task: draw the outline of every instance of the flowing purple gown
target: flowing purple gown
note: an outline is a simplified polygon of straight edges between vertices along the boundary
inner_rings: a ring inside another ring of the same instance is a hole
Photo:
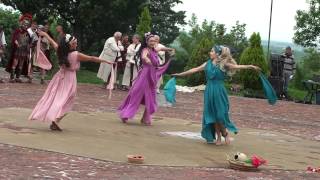
[[[142,59],[143,65],[142,69],[139,71],[138,75],[133,84],[126,98],[122,103],[118,109],[119,115],[121,119],[130,119],[134,117],[137,112],[139,108],[140,104],[145,105],[145,110],[143,118],[144,122],[150,124],[151,119],[151,115],[157,110],[156,93],[156,88],[157,82],[168,67],[170,62],[167,63],[163,66],[159,67],[159,61],[158,56],[156,51],[148,49],[150,55],[148,56],[152,63],[152,65],[146,63],[144,59]]]

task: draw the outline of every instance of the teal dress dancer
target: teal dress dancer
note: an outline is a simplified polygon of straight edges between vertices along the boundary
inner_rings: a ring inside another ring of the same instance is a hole
[[[229,102],[227,92],[224,86],[224,81],[226,73],[221,70],[218,66],[213,63],[211,59],[209,59],[205,67],[205,74],[207,83],[204,94],[204,107],[202,123],[202,130],[201,134],[204,139],[209,143],[213,143],[216,138],[216,133],[214,127],[214,123],[220,123],[231,132],[237,134],[238,130],[231,120],[229,118]]]

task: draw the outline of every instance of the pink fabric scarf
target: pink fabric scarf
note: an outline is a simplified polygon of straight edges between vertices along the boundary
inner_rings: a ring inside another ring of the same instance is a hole
[[[37,50],[36,50],[37,52],[36,57],[38,66],[43,69],[48,70],[50,70],[52,67],[51,63],[49,61],[45,55],[42,51],[40,47],[41,42],[42,38],[40,37],[37,43]]]

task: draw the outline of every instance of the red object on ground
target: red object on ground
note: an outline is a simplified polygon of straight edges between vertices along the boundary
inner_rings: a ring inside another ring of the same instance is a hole
[[[309,166],[307,169],[307,171],[311,172],[315,172],[320,173],[320,167],[316,168],[313,168]]]
[[[267,161],[260,157],[255,155],[254,155],[247,161],[245,162],[250,163],[256,168],[257,168],[262,165],[267,163]]]

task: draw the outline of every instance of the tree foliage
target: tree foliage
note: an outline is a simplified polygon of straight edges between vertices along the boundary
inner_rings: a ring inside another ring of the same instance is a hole
[[[4,31],[5,36],[7,44],[6,59],[9,57],[9,54],[11,46],[11,37],[12,31],[18,27],[19,12],[12,12],[8,10],[5,10],[0,8],[0,26],[2,26]],[[1,62],[5,64],[7,62]]]
[[[261,38],[259,33],[253,33],[249,41],[249,47],[246,48],[241,55],[240,60],[240,64],[248,65],[252,64],[260,67],[261,68],[263,73],[266,73],[268,68],[263,51],[263,49],[261,45]],[[245,89],[250,89],[257,90],[261,89],[261,84],[259,80],[258,73],[255,71],[250,70],[240,71],[240,76],[243,83]]]
[[[241,52],[247,47],[248,42],[245,33],[245,29],[246,25],[238,22],[231,29],[229,34],[224,24],[217,23],[214,21],[207,22],[209,21],[205,20],[199,25],[197,18],[194,13],[188,23],[190,29],[187,33],[186,31],[181,32],[177,39],[177,41],[181,48],[177,50],[177,54],[179,54],[179,58],[177,55],[177,60],[182,62],[178,64],[187,64],[186,69],[192,68],[196,66],[201,64],[208,59],[208,54],[210,50],[214,44],[227,45],[234,53],[233,55],[236,60],[238,60]],[[188,85],[191,85],[204,83],[204,77],[199,77],[197,78],[193,76],[187,81]],[[209,40],[206,42],[211,42],[210,46],[204,45],[204,39]],[[195,51],[201,51],[202,56],[195,56]],[[204,46],[204,49],[199,49],[199,46]]]
[[[298,65],[296,67],[296,71],[294,75],[293,83],[295,88],[302,90],[304,89],[302,82],[304,80],[303,67],[304,66]]]
[[[152,21],[148,7],[145,7],[142,12],[140,17],[139,18],[139,22],[137,26],[136,33],[140,35],[140,37],[144,37],[144,35],[146,32],[150,32],[151,30],[151,21]]]
[[[320,39],[320,0],[310,0],[308,1],[309,5],[309,9],[307,10],[298,10],[295,18],[296,18],[295,32],[294,37],[294,42],[305,47],[313,46],[314,47],[318,45],[319,45]]]
[[[199,66],[208,60],[208,52],[210,52],[213,43],[212,39],[211,39],[204,37],[192,52],[191,57],[187,65],[186,69],[190,69]],[[190,76],[187,77],[187,84],[193,86],[202,84],[205,82],[205,78],[204,73],[197,73],[199,74],[194,74]]]
[[[64,21],[70,26],[74,34],[77,36],[80,43],[80,48],[86,51],[90,52],[98,53],[103,46],[104,40],[106,39],[116,31],[120,31],[126,33],[134,33],[136,29],[136,25],[138,21],[138,17],[145,6],[149,6],[150,12],[152,18],[157,16],[153,22],[153,28],[157,30],[164,40],[169,39],[168,43],[172,42],[178,30],[177,25],[184,23],[184,12],[182,11],[176,12],[171,9],[176,3],[182,3],[178,0],[167,0],[163,1],[157,0],[111,0],[107,1],[93,0],[3,0],[2,2],[6,5],[10,6],[24,13],[32,13],[40,21],[51,16]],[[97,48],[100,50],[97,52]]]
[[[15,9],[23,13],[32,13],[37,21],[41,22],[45,19],[50,19],[53,23],[64,24],[64,29],[71,29],[66,33],[72,33],[78,38],[78,46],[80,50],[93,55],[98,55],[102,49],[105,41],[108,37],[112,36],[115,31],[120,31],[124,33],[131,34],[135,32],[139,17],[144,7],[149,7],[151,18],[152,16],[152,29],[158,33],[164,43],[170,43],[175,39],[178,34],[178,25],[184,24],[185,11],[174,12],[172,8],[177,4],[182,2],[178,0],[110,0],[106,1],[96,0],[1,0],[6,5],[11,6]],[[95,71],[99,65],[95,64]]]
[[[184,25],[186,24],[184,20],[185,18],[185,11],[174,11],[172,8],[178,4],[182,3],[182,1],[180,0],[150,0],[150,5],[149,7],[152,19],[152,30],[156,32],[161,38],[162,43],[164,44],[168,44],[174,41],[175,39],[179,34],[179,25]]]

